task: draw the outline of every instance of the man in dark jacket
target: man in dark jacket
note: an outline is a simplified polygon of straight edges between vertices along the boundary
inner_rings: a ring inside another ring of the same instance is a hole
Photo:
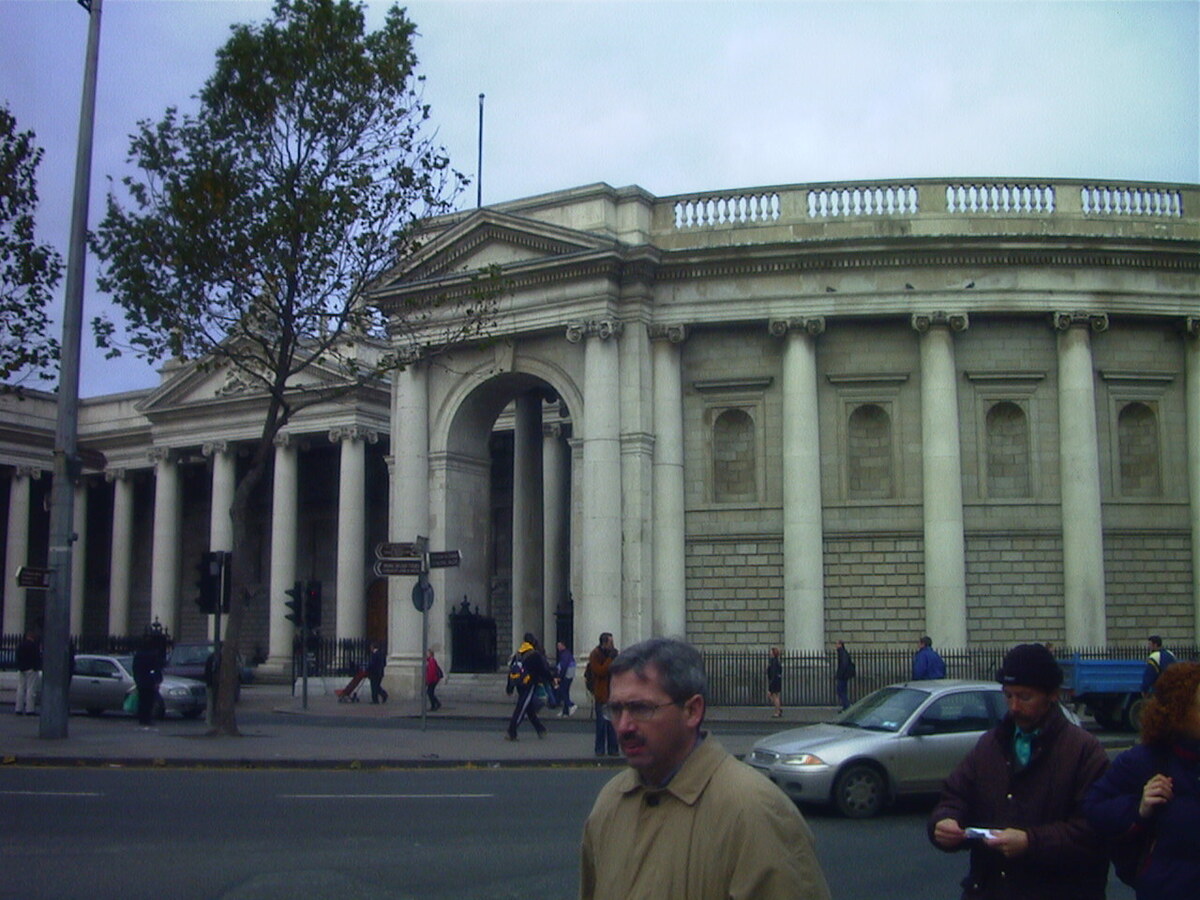
[[[132,664],[134,678],[137,691],[137,711],[139,722],[145,729],[151,725],[160,700],[159,687],[163,677],[162,671],[165,655],[162,639],[156,635],[149,635],[143,641],[142,645],[134,654]]]
[[[837,698],[841,709],[845,711],[850,705],[848,688],[850,679],[855,677],[856,669],[849,652],[846,648],[843,641],[839,640],[836,643],[836,663],[835,678]]]
[[[1086,790],[1108,767],[1108,757],[1095,737],[1067,720],[1057,700],[1063,674],[1049,651],[1041,644],[1021,644],[1010,650],[998,675],[1010,710],[1001,723],[984,735],[944,784],[941,797],[928,822],[928,834],[934,845],[947,852],[970,848],[970,870],[963,884],[963,900],[1103,900],[1108,866],[1102,841],[1088,823],[1081,809]]]
[[[509,694],[517,692],[517,700],[506,733],[506,740],[517,741],[517,728],[524,719],[528,719],[534,727],[539,738],[544,738],[547,730],[538,717],[537,713],[543,702],[539,696],[539,686],[544,695],[553,690],[554,678],[547,659],[539,648],[537,638],[527,631],[514,659],[514,663],[519,664],[519,672],[510,663],[510,677],[505,689]]]
[[[932,640],[928,635],[920,637],[918,649],[913,658],[912,679],[917,680],[941,679],[946,677],[946,671],[945,664],[941,656],[932,648]]]

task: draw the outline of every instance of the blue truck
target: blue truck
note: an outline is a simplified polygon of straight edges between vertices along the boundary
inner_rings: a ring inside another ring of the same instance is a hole
[[[1142,660],[1084,659],[1077,654],[1069,658],[1058,660],[1064,675],[1061,699],[1076,706],[1083,706],[1102,728],[1109,730],[1124,730],[1138,731],[1145,701],[1141,693],[1141,682],[1147,664]]]

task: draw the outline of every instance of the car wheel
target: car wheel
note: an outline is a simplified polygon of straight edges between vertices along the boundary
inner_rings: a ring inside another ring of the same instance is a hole
[[[867,764],[854,764],[843,770],[838,776],[834,784],[833,795],[835,806],[846,818],[865,818],[877,815],[882,809],[886,800],[886,783],[884,775],[876,768]]]

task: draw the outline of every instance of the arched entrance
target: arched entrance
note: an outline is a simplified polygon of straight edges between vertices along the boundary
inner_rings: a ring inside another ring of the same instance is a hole
[[[445,433],[445,454],[431,454],[432,484],[431,507],[445,516],[446,547],[462,550],[462,566],[446,571],[444,592],[452,609],[464,603],[495,621],[498,661],[506,660],[525,632],[534,632],[550,649],[560,633],[562,611],[570,609],[571,585],[572,410],[557,388],[544,378],[527,372],[496,374],[466,392],[454,410]],[[436,446],[437,428],[430,443]]]

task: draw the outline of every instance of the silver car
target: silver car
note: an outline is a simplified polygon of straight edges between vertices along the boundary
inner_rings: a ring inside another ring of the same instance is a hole
[[[997,724],[1006,713],[1006,702],[999,684],[993,682],[946,679],[900,683],[887,686],[859,700],[831,723],[798,728],[763,738],[754,744],[745,761],[768,776],[796,801],[831,803],[845,816],[856,818],[873,816],[898,795],[937,792],[945,779],[985,731]]]
[[[132,656],[78,655],[75,659],[74,673],[69,690],[69,707],[85,709],[89,714],[98,715],[106,711],[123,709],[129,692],[134,688]],[[168,711],[188,718],[199,717],[205,710],[207,701],[205,685],[201,681],[165,675],[159,687],[160,701],[154,712],[155,718],[162,718]]]

